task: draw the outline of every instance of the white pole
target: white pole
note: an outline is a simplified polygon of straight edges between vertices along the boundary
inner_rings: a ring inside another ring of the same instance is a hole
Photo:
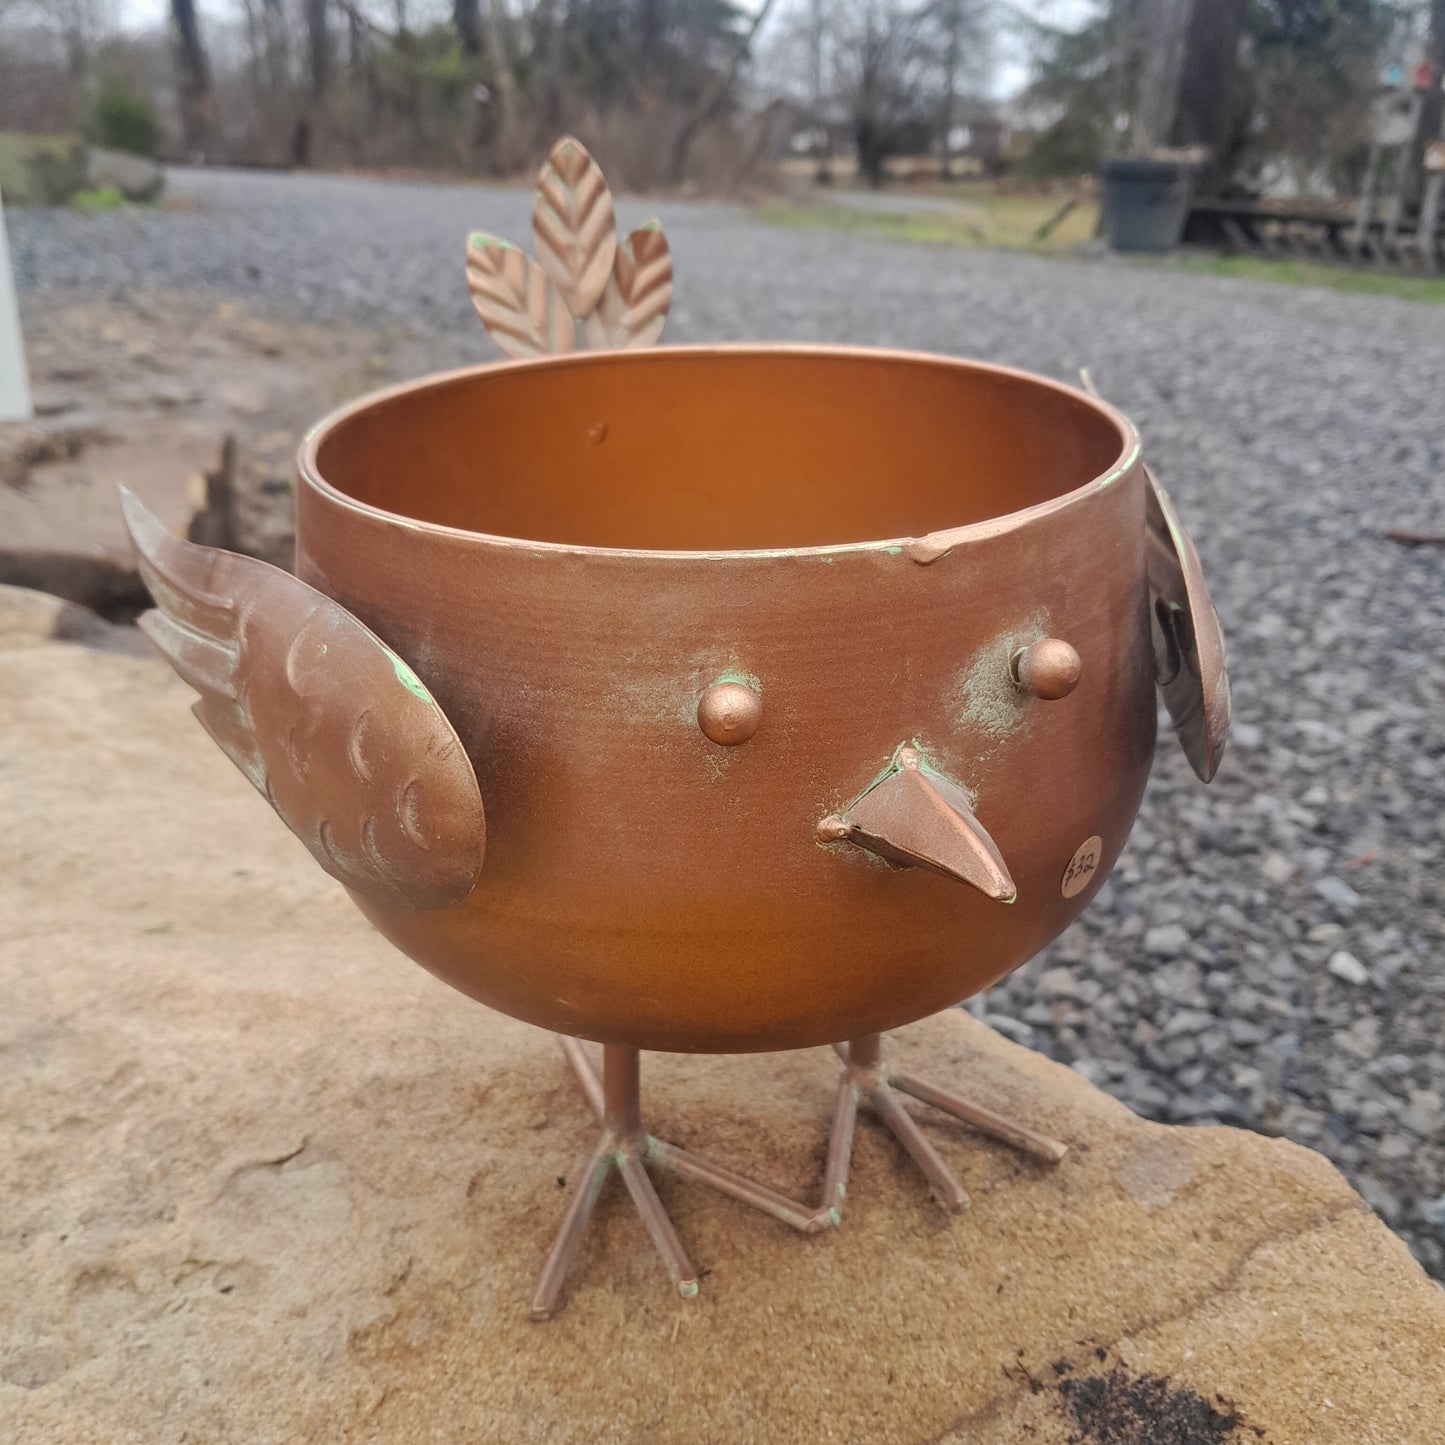
[[[4,219],[3,198],[0,198],[0,421],[28,420],[33,415]]]

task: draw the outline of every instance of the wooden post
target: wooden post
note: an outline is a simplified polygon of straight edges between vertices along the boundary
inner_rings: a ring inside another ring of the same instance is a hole
[[[31,401],[3,213],[3,200],[0,200],[0,421],[28,420],[32,414]]]

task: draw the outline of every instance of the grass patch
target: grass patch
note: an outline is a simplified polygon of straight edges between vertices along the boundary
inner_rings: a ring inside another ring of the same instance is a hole
[[[1298,260],[1281,260],[1251,256],[1184,257],[1171,263],[1188,272],[1321,288],[1350,293],[1385,296],[1424,303],[1445,304],[1445,276],[1434,277],[1406,276],[1380,271],[1357,270],[1347,266]]]
[[[70,204],[83,210],[95,212],[104,211],[112,211],[123,208],[127,203],[123,194],[115,186],[105,185],[79,191],[71,197]]]
[[[954,209],[888,212],[886,192],[877,212],[834,201],[803,203],[780,200],[766,201],[759,209],[760,217],[768,223],[791,228],[830,230],[894,240],[928,244],[989,246],[1045,252],[1068,249],[1089,240],[1095,232],[1098,211],[1093,201],[1081,201],[1041,243],[1034,239],[1036,231],[1064,205],[1064,196],[993,195],[983,190],[969,191],[953,187],[948,196]]]
[[[1037,231],[1062,205],[1065,197],[990,193],[985,185],[969,187],[966,183],[906,195],[942,195],[956,204],[954,210],[887,211],[887,192],[883,192],[877,212],[831,200],[806,203],[782,200],[765,201],[757,210],[762,221],[789,228],[822,229],[898,241],[940,245],[984,245],[1046,254],[1073,249],[1094,237],[1098,213],[1094,200],[1081,201],[1041,244],[1033,239]],[[1391,297],[1419,303],[1445,304],[1445,276],[1412,276],[1315,261],[1248,256],[1181,256],[1155,258],[1129,257],[1131,264],[1240,279],[1319,288],[1354,294]]]

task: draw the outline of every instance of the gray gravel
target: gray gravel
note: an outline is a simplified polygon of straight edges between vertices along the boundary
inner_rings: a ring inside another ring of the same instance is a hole
[[[1403,547],[1382,538],[1386,529],[1445,534],[1445,308],[1189,275],[1168,268],[914,247],[759,225],[739,208],[666,202],[657,207],[673,240],[680,290],[669,339],[812,339],[902,346],[987,357],[1070,379],[1086,363],[1103,391],[1133,416],[1200,546],[1230,642],[1238,726],[1218,781],[1204,790],[1167,737],[1128,852],[1086,917],[1050,950],[972,1007],[1008,1035],[1059,1058],[1148,1116],[1169,1121],[1230,1123],[1288,1136],[1329,1154],[1435,1274],[1445,1276],[1445,908],[1445,549]],[[176,213],[11,213],[12,240],[22,288],[115,292],[176,289],[247,298],[275,314],[369,322],[418,338],[426,364],[445,365],[492,355],[464,300],[459,261],[463,233],[478,227],[525,239],[529,198],[521,191],[192,171],[172,177],[171,195],[192,208]],[[655,208],[629,201],[621,214],[632,225]]]

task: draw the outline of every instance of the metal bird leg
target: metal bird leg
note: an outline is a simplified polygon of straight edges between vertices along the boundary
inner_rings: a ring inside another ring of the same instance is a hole
[[[977,1131],[1055,1165],[1067,1154],[1067,1146],[915,1077],[896,1070],[882,1057],[882,1035],[872,1034],[834,1047],[845,1066],[837,1088],[825,1178],[823,1207],[837,1224],[845,1195],[859,1098],[866,1099],[928,1179],[932,1192],[950,1213],[962,1213],[971,1204],[967,1193],[899,1099],[902,1092],[954,1116]]]
[[[600,1080],[577,1039],[559,1035],[557,1040],[602,1128],[601,1137],[584,1161],[557,1235],[534,1294],[531,1310],[533,1320],[547,1320],[554,1313],[568,1269],[578,1252],[588,1219],[612,1168],[619,1172],[675,1286],[685,1299],[697,1295],[698,1275],[650,1181],[645,1165],[650,1164],[703,1184],[769,1214],[803,1233],[815,1233],[838,1221],[835,1212],[813,1210],[743,1176],[648,1134],[641,1123],[639,1050],[623,1045],[603,1046],[603,1073]]]

